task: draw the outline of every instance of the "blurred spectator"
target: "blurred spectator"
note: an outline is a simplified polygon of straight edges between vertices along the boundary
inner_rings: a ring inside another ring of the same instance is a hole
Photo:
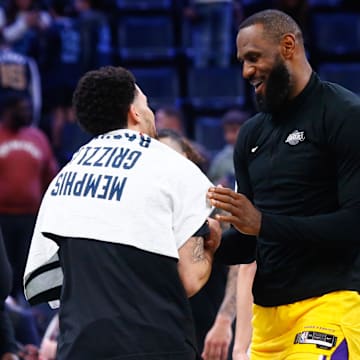
[[[102,66],[109,65],[112,63],[111,32],[110,26],[104,13],[98,10],[95,0],[74,0],[74,5],[78,20],[81,34],[82,62],[82,72],[84,73]]]
[[[11,267],[7,257],[6,249],[5,248],[1,230],[0,228],[0,360],[17,360],[18,358],[16,355],[17,351],[17,347],[13,329],[12,324],[9,320],[4,304],[5,304],[5,300],[9,293],[11,289]]]
[[[40,7],[38,1],[34,0],[7,0],[4,7],[0,7],[0,29],[5,39],[15,51],[20,52],[21,54],[34,56],[35,50],[33,49],[39,45],[39,34],[50,25],[51,20],[49,14]]]
[[[82,54],[83,53],[81,35],[79,20],[73,18],[67,15],[68,5],[64,0],[49,0],[49,11],[53,19],[52,24],[46,31],[47,44],[46,53],[42,68],[42,72],[44,103],[50,126],[50,134],[51,142],[56,156],[61,166],[65,164],[70,158],[74,150],[78,148],[90,138],[75,124],[75,119],[72,104],[72,94],[79,79],[83,73]]]
[[[171,106],[166,106],[166,105],[157,109],[155,113],[155,117],[156,127],[158,130],[165,129],[171,129],[177,132],[182,135],[185,133],[185,127],[183,121],[183,117],[181,111],[175,107]]]
[[[197,165],[199,168],[203,168],[203,163],[205,160],[202,156],[192,145],[189,139],[188,139],[175,130],[168,128],[161,128],[158,132],[158,139],[162,142],[181,154]]]
[[[235,180],[233,158],[234,145],[235,145],[238,134],[243,123],[249,118],[250,114],[244,111],[234,109],[225,113],[222,119],[222,125],[226,144],[223,149],[218,152],[212,161],[209,168],[208,175],[211,181],[216,185],[220,184],[225,187],[234,188]]]
[[[226,67],[230,64],[234,38],[233,31],[234,10],[236,9],[234,0],[190,0],[184,10],[184,15],[188,18],[190,23],[194,61],[194,66],[199,67],[205,67],[211,65],[222,67]]]
[[[0,110],[0,214],[0,224],[2,228],[7,252],[13,271],[13,284],[11,294],[17,302],[24,299],[22,280],[27,256],[36,216],[42,196],[49,183],[57,171],[57,165],[47,138],[38,128],[31,126],[32,118],[31,103],[28,97],[21,93],[13,92],[1,97]]]
[[[40,340],[40,336],[37,325],[36,320],[31,309],[25,306],[17,304],[10,295],[6,300],[6,310],[8,314],[13,326],[17,343],[23,347],[35,347],[39,346]]]
[[[158,108],[155,113],[156,130],[169,129],[173,130],[177,133],[186,137],[186,133],[184,121],[182,112],[178,108],[171,106],[164,105],[164,106]],[[200,144],[196,142],[189,139],[191,146],[200,154],[203,159],[200,167],[202,171],[206,173],[208,169],[210,161],[210,156],[208,151]]]
[[[6,93],[14,91],[19,91],[31,97],[33,106],[33,118],[35,125],[39,123],[41,115],[41,86],[39,70],[35,61],[29,57],[13,51],[0,34],[0,96],[6,96]]]

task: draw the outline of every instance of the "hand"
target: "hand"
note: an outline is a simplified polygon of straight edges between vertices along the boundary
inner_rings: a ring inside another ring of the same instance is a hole
[[[208,221],[210,230],[210,235],[205,238],[204,241],[204,250],[213,254],[219,246],[220,244],[222,232],[219,222],[216,220],[208,217]]]
[[[52,340],[48,339],[43,339],[43,340],[40,347],[39,353],[39,360],[52,360],[56,358],[57,345],[57,341]]]
[[[27,360],[38,360],[38,349],[35,345],[29,344],[27,344],[20,350],[18,354],[22,359]]]
[[[1,360],[19,360],[18,356],[16,354],[10,353],[6,353],[2,355]]]
[[[229,346],[233,335],[232,330],[232,322],[229,318],[219,315],[216,319],[214,324],[207,334],[205,340],[204,345],[204,349],[201,355],[204,360],[227,360],[228,356]]]
[[[248,235],[259,235],[261,224],[261,212],[255,208],[253,204],[247,199],[247,197],[230,189],[219,186],[220,187],[211,187],[208,191],[207,196],[213,206],[225,211],[230,214],[216,214],[215,218],[220,221],[232,224],[238,231]]]

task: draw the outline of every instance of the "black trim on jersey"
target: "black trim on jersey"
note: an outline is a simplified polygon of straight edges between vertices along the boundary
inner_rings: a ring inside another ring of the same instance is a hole
[[[208,221],[206,220],[202,226],[197,230],[193,236],[196,237],[201,237],[205,238],[210,235],[210,229]]]
[[[193,360],[197,359],[195,331],[190,305],[178,273],[177,259],[145,251],[131,246],[87,239],[63,238],[57,241],[60,248],[58,253],[64,277],[59,315],[60,327],[63,331],[60,333],[57,359],[76,360],[81,359],[96,360],[100,359],[169,360]]]

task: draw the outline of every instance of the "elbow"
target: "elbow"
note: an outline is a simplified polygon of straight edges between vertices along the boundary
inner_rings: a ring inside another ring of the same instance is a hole
[[[189,298],[193,296],[201,290],[208,280],[209,276],[209,274],[205,274],[202,276],[197,276],[199,277],[193,276],[191,277],[183,280],[182,282],[187,296]]]

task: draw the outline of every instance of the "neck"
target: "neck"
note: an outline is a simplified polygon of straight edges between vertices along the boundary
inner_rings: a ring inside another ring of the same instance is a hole
[[[295,66],[296,71],[294,72],[293,77],[295,82],[294,83],[293,91],[291,93],[290,98],[294,98],[300,94],[309,82],[312,72],[313,71],[308,61],[305,59],[302,64]]]

